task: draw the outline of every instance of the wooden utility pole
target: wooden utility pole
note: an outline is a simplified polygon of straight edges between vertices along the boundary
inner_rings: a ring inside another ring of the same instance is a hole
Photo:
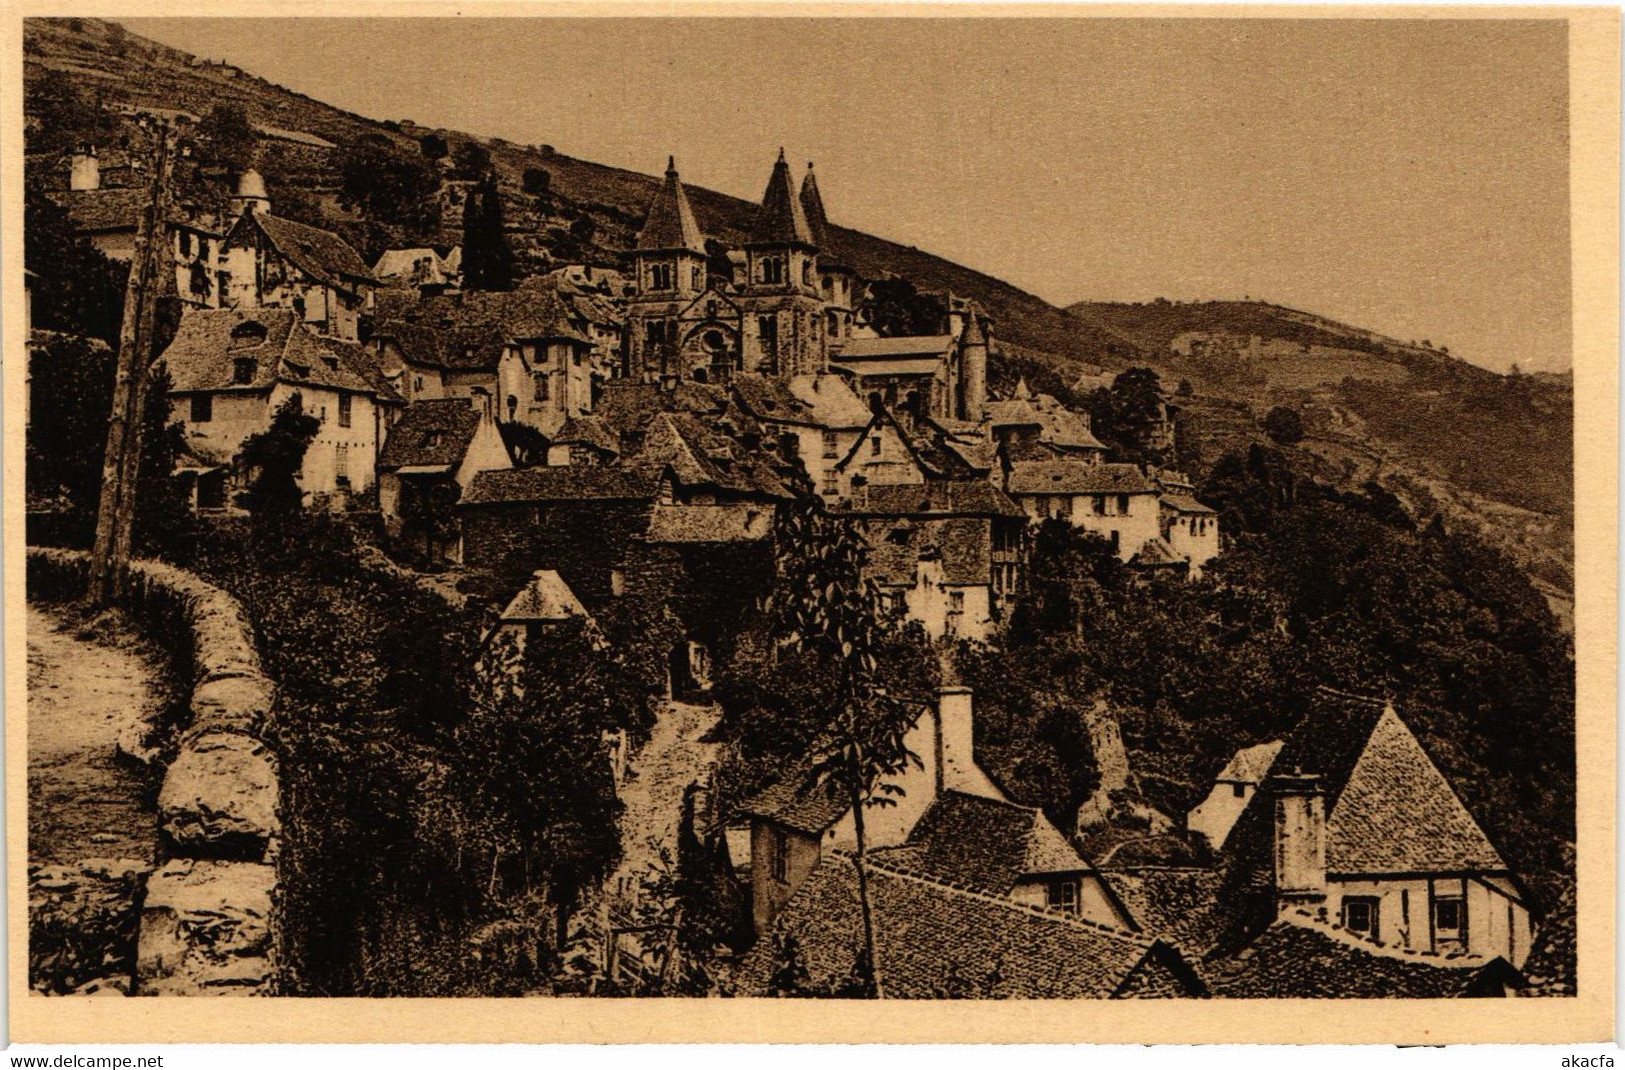
[[[138,226],[125,297],[114,388],[87,596],[92,605],[106,605],[124,592],[129,559],[148,369],[151,363],[155,314],[162,276],[171,259],[167,222],[170,209],[170,175],[173,166],[174,136],[166,123],[158,128],[156,150],[148,186],[146,202]]]

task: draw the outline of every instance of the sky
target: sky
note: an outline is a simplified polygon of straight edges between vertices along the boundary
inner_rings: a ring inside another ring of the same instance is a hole
[[[133,31],[210,59],[219,59],[357,114],[553,146],[568,155],[654,174],[674,152],[686,182],[757,200],[779,147],[794,161],[814,160],[831,221],[945,256],[1053,301],[1255,298],[1303,309],[1409,340],[1427,339],[1485,367],[1559,370],[1570,366],[1567,45],[1562,20],[894,19],[292,19],[126,19]]]

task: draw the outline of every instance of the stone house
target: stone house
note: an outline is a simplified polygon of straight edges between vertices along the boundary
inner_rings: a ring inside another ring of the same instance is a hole
[[[786,461],[798,460],[814,488],[827,492],[835,466],[848,454],[874,416],[841,378],[828,374],[798,376],[785,379],[743,374],[734,377],[729,385],[730,401],[758,426],[763,443],[772,442]],[[839,478],[834,483],[839,497]]]
[[[263,179],[251,169],[240,177],[234,205],[239,211],[220,248],[220,303],[225,307],[290,309],[298,313],[304,325],[317,332],[352,342],[358,341],[360,316],[377,281],[355,250],[336,234],[272,214]]]
[[[319,419],[320,427],[306,454],[299,481],[307,495],[342,497],[372,488],[380,447],[391,419],[400,406],[398,395],[378,376],[369,353],[358,345],[311,332],[293,309],[196,309],[185,311],[173,340],[160,359],[169,371],[176,415],[184,428],[188,452],[214,465],[232,465],[246,436],[267,429],[276,411],[291,395],[299,395],[304,412]]]
[[[1057,459],[1007,462],[1003,488],[1035,524],[1047,518],[1065,519],[1078,529],[1103,537],[1125,563],[1130,560],[1148,543],[1161,538],[1161,516],[1157,486],[1135,465],[1096,463],[1075,456]]]
[[[1284,740],[1264,782],[1249,798],[1224,847],[1239,882],[1233,891],[1259,916],[1304,910],[1374,943],[1418,951],[1500,957],[1519,967],[1530,950],[1533,934],[1527,897],[1519,881],[1420,743],[1389,702],[1320,688],[1301,724]]]
[[[939,473],[929,469],[908,431],[889,410],[883,408],[875,412],[843,456],[824,472],[824,480],[817,488],[828,504],[849,500],[862,488],[922,484]]]
[[[403,496],[427,497],[439,489],[453,504],[469,486],[477,472],[512,468],[511,457],[487,405],[477,410],[460,398],[420,401],[407,407],[389,429],[377,465],[380,509],[392,534],[399,534],[411,504],[403,502]],[[451,558],[460,556],[453,546]]]

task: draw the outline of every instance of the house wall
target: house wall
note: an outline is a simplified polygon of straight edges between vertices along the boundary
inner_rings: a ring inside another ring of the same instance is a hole
[[[873,848],[895,846],[903,843],[935,798],[938,773],[937,717],[935,709],[928,709],[921,714],[904,735],[905,747],[920,758],[920,766],[910,763],[904,771],[886,778],[886,782],[902,789],[902,794],[893,796],[897,805],[867,808],[864,814],[867,847]],[[856,834],[853,816],[849,811],[834,824],[832,838],[826,834],[827,843],[847,849],[856,848]]]
[[[758,818],[753,820],[751,828],[752,910],[756,933],[764,933],[779,910],[822,859],[819,838]],[[785,879],[779,880],[773,876],[777,837],[774,832],[782,834],[785,851]]]
[[[1062,874],[1042,876],[1020,881],[1013,887],[1009,898],[1019,903],[1042,909],[1048,909],[1048,888],[1052,880],[1064,879],[1077,881],[1079,890],[1078,899],[1079,908],[1077,916],[1085,920],[1121,928],[1128,928],[1134,923],[1111,899],[1097,874]]]
[[[648,500],[575,499],[541,503],[533,502],[498,503],[464,506],[461,512],[464,565],[515,578],[514,587],[538,569],[555,569],[584,602],[612,597],[610,572],[621,568],[633,543],[646,533],[653,502]]]
[[[188,445],[201,456],[228,462],[238,453],[245,437],[268,427],[273,410],[267,403],[267,392],[250,393],[213,393],[211,419],[200,423],[192,421],[191,394],[173,394],[172,414],[183,425]]]
[[[1328,879],[1328,910],[1332,920],[1341,922],[1343,898],[1354,896],[1378,898],[1378,941],[1419,951],[1465,950],[1482,955],[1504,957],[1515,966],[1521,966],[1531,942],[1531,928],[1527,909],[1504,890],[1482,880],[1459,876],[1430,878],[1426,876],[1343,878],[1333,876]],[[1460,943],[1438,940],[1431,924],[1433,897],[1460,896],[1466,904],[1467,941],[1464,949]]]
[[[340,447],[345,447],[349,493],[360,493],[372,487],[375,478],[378,447],[379,414],[372,398],[366,395],[353,394],[350,427],[341,427],[339,419],[339,391],[301,385],[278,384],[272,391],[266,419],[292,394],[300,393],[305,412],[318,418],[320,426],[306,453],[300,481],[307,494],[333,494],[340,490],[338,484]]]
[[[135,232],[122,230],[86,235],[91,245],[110,259],[126,262],[133,262],[135,247]]]
[[[1204,565],[1219,554],[1218,516],[1214,515],[1190,515],[1177,513],[1172,515],[1165,526],[1166,532],[1165,536],[1172,550],[1189,558],[1191,579],[1199,578]]]
[[[1212,848],[1217,849],[1223,846],[1236,822],[1255,792],[1257,785],[1218,781],[1206,799],[1190,811],[1187,820],[1187,829],[1205,837]]]
[[[346,293],[324,285],[284,259],[257,231],[252,231],[255,240],[228,242],[220,253],[220,265],[229,275],[221,304],[226,308],[294,308],[303,301],[303,322],[314,331],[349,341],[357,341],[363,295]]]
[[[1118,558],[1126,562],[1150,540],[1160,535],[1160,505],[1155,493],[1129,494],[1127,513],[1118,511],[1118,494],[1052,495],[1011,495],[1035,523],[1049,517],[1068,519],[1078,530],[1094,533],[1110,541],[1115,533]],[[1104,500],[1105,515],[1095,513],[1096,499]]]

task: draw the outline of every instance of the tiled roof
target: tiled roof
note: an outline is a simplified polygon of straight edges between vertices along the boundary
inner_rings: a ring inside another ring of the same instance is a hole
[[[747,508],[736,505],[715,506],[697,505],[677,505],[673,506],[655,506],[645,538],[652,543],[727,543],[765,539],[772,532],[773,512],[769,507]]]
[[[1014,463],[1009,476],[1007,490],[1012,494],[1155,493],[1155,487],[1134,464],[1092,464],[1084,461],[1065,458],[1046,461],[1025,461]]]
[[[1163,493],[1160,498],[1161,504],[1182,513],[1191,514],[1216,514],[1215,510],[1203,504],[1188,494],[1168,493]]]
[[[389,397],[394,393],[369,377],[373,358],[359,345],[313,334],[303,327],[293,309],[187,309],[173,339],[161,358],[170,372],[172,393],[230,390],[261,390],[279,382]],[[254,360],[253,376],[248,383],[235,382],[236,360],[245,358]]]
[[[1277,740],[1262,743],[1238,750],[1215,779],[1219,782],[1227,783],[1260,784],[1265,778],[1284,745],[1284,741]]]
[[[588,618],[587,612],[577,597],[556,571],[543,570],[535,572],[531,579],[516,594],[502,612],[501,619],[506,622],[555,621],[576,617]]]
[[[673,160],[669,160],[664,182],[651,201],[644,224],[637,237],[637,249],[643,251],[665,251],[684,250],[704,255],[704,240],[681,182]]]
[[[373,267],[373,273],[379,280],[398,278],[407,280],[416,285],[447,283],[450,273],[434,249],[426,247],[387,250],[382,253]]]
[[[461,501],[463,505],[476,505],[592,499],[603,500],[651,500],[655,493],[654,481],[642,472],[617,468],[566,466],[483,471],[476,475]]]
[[[422,465],[455,465],[460,464],[479,425],[481,417],[464,398],[418,401],[408,406],[390,429],[377,463],[379,470]]]
[[[939,358],[952,349],[955,340],[951,334],[923,336],[902,336],[875,338],[853,338],[846,340],[832,357],[834,361],[846,362],[910,356]]]
[[[282,256],[324,284],[351,290],[356,282],[373,283],[377,282],[356,251],[338,235],[315,227],[266,213],[247,212],[235,226],[256,225]]]
[[[993,427],[1012,426],[1042,426],[1043,422],[1039,414],[1027,400],[1021,399],[990,401],[985,408]]]
[[[1149,960],[1176,963],[1192,995],[1200,994],[1201,984],[1167,945],[1121,930],[1018,904],[1003,898],[944,885],[876,860],[867,864],[878,970],[889,998],[929,998],[968,993],[983,998],[1109,998],[1123,993],[1131,978]],[[791,937],[814,985],[849,976],[862,946],[862,925],[853,860],[842,852],[832,852],[800,886],[743,961],[739,974],[741,992],[764,995],[777,968],[775,944]]]
[[[1316,691],[1308,713],[1289,736],[1272,766],[1275,772],[1297,771],[1318,774],[1326,798],[1328,871],[1336,873],[1468,871],[1506,871],[1506,864],[1403,721],[1383,700],[1322,687]],[[1274,821],[1267,789],[1254,794],[1235,826],[1226,848],[1241,865],[1261,874],[1269,870]]]
[[[612,380],[604,384],[594,411],[616,433],[644,430],[655,415],[661,412],[684,412],[704,414],[719,414],[726,408],[727,396],[718,386],[681,380],[670,390],[664,390],[657,384],[626,380]]]
[[[650,421],[642,448],[627,461],[652,472],[668,468],[680,485],[687,487],[712,487],[736,493],[782,498],[792,497],[792,492],[756,452],[747,450],[691,413],[662,412],[655,415]]]
[[[795,830],[814,835],[821,835],[851,808],[843,801],[833,798],[820,787],[811,786],[806,782],[811,768],[804,766],[791,772],[745,801],[740,807],[743,814],[765,818]]]
[[[941,357],[908,357],[847,362],[838,357],[839,363],[831,363],[831,369],[837,372],[859,378],[893,376],[934,376],[942,366]]]
[[[925,555],[935,555],[941,566],[943,583],[955,586],[987,585],[992,582],[991,541],[985,518],[950,516],[873,520],[863,525],[869,552],[865,572],[882,586],[915,586],[917,562]]]
[[[1574,889],[1571,884],[1565,890],[1556,908],[1542,920],[1532,946],[1522,968],[1529,981],[1531,992],[1549,996],[1573,996],[1576,990],[1577,937]]]
[[[954,791],[944,791],[926,810],[902,847],[876,851],[876,858],[940,882],[998,896],[1007,896],[1018,880],[1027,875],[1077,873],[1092,869],[1039,809]]]
[[[1188,560],[1185,556],[1178,554],[1161,536],[1148,539],[1133,556],[1131,563],[1143,567],[1166,567],[1187,564]]]
[[[850,511],[857,514],[887,516],[957,515],[1019,518],[1026,516],[1017,504],[995,486],[983,479],[933,480],[925,483],[870,486],[854,497]]]
[[[781,151],[769,180],[750,237],[751,243],[794,243],[812,246],[816,243],[791,180],[788,165]]]
[[[551,440],[551,445],[584,445],[611,455],[619,455],[618,436],[596,415],[577,416],[568,418]]]
[[[1069,410],[1050,395],[1040,394],[1032,402],[1042,426],[1040,436],[1041,440],[1064,450],[1094,450],[1103,451],[1107,448],[1092,435],[1088,418],[1082,414]]]
[[[1518,984],[1519,974],[1501,958],[1416,952],[1375,944],[1305,914],[1296,914],[1273,924],[1238,953],[1209,963],[1208,978],[1217,996],[1236,998],[1446,998],[1479,994],[1483,985]]]
[[[1107,865],[1101,869],[1103,878],[1144,932],[1166,939],[1194,958],[1206,954],[1222,931],[1221,875],[1212,868],[1150,866],[1117,868]]]
[[[788,380],[751,374],[741,374],[734,377],[731,385],[735,396],[747,411],[760,420],[804,424],[833,429],[862,428],[870,422],[873,414],[841,377],[830,375],[800,375]]]
[[[395,320],[378,324],[373,333],[375,338],[391,340],[400,348],[404,358],[413,364],[456,371],[495,371],[505,344],[502,330],[494,325],[438,326],[416,322]]]
[[[146,198],[144,190],[129,188],[102,188],[52,194],[51,199],[66,210],[75,228],[84,232],[101,232],[114,230],[135,229]]]

